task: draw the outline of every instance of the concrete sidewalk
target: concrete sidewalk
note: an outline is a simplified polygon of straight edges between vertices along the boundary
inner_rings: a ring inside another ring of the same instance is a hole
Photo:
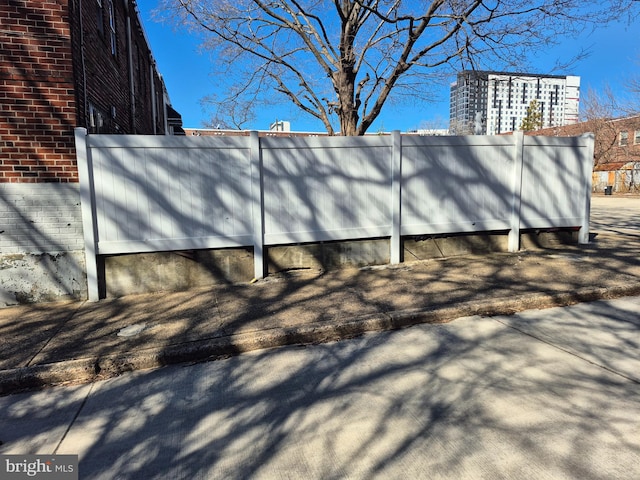
[[[80,479],[283,479],[529,479],[624,480],[640,478],[640,347],[638,340],[640,296],[490,317],[469,316],[441,325],[418,325],[404,330],[363,335],[356,339],[301,348],[296,346],[254,352],[221,361],[179,365],[128,374],[101,382],[0,397],[0,452],[4,454],[78,454]]]
[[[321,272],[304,270],[271,276],[254,284],[222,286],[189,292],[131,296],[92,303],[84,302],[30,305],[0,309],[0,395],[50,385],[86,382],[118,375],[124,372],[180,362],[194,362],[223,357],[252,350],[296,343],[315,343],[357,336],[363,332],[399,328],[418,323],[445,322],[462,316],[507,314],[527,309],[566,305],[584,301],[640,294],[640,238],[632,232],[606,232],[597,234],[593,243],[583,246],[560,246],[548,249],[409,262],[398,265]]]

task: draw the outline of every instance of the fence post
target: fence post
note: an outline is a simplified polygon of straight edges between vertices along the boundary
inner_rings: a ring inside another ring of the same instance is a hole
[[[401,186],[402,140],[401,134],[399,130],[392,131],[392,175],[391,198],[392,203],[391,212],[391,225],[390,256],[390,264],[399,264],[402,260],[401,223],[401,201],[402,195]]]
[[[508,236],[508,252],[518,252],[520,245],[520,227],[522,180],[524,152],[524,132],[519,131],[513,133],[515,144],[513,153],[514,165],[512,187],[512,202],[511,209],[510,230]]]
[[[249,139],[251,178],[251,208],[253,237],[254,259],[254,279],[260,279],[264,277],[265,266],[264,249],[264,206],[262,160],[261,154],[260,139],[257,131],[251,131]]]
[[[76,154],[79,181],[84,242],[85,248],[85,266],[87,278],[87,292],[89,301],[99,301],[99,296],[98,271],[97,259],[96,236],[95,208],[93,178],[91,161],[87,147],[87,132],[86,128],[79,127],[74,129]]]
[[[590,202],[591,201],[592,183],[592,177],[594,153],[594,133],[586,133],[581,136],[586,143],[585,154],[582,160],[582,170],[584,173],[584,198],[585,202],[582,217],[580,229],[578,233],[578,244],[585,244],[589,243]]]

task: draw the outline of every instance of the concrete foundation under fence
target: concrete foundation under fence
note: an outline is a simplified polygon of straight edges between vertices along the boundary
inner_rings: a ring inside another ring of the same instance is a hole
[[[337,242],[331,242],[297,245],[276,246],[267,248],[267,273],[274,273],[295,269],[310,269],[325,270],[346,267],[357,267],[386,264],[390,262],[389,239],[369,239],[368,240]]]
[[[520,240],[520,248],[524,250],[547,249],[551,249],[560,247],[564,245],[578,244],[579,231],[571,229],[559,229],[561,230],[549,231],[540,230],[525,231],[521,231]]]
[[[23,303],[34,303],[50,301],[87,299],[87,291],[84,252],[80,251],[35,254],[29,253],[16,253],[0,255],[0,307],[8,306]]]
[[[131,254],[103,257],[105,288],[101,296],[115,297],[133,294],[163,291],[179,291],[219,284],[247,283],[253,279],[253,255],[250,248],[236,248],[234,249],[200,250],[181,252],[164,252]]]
[[[222,284],[249,283],[254,277],[253,253],[251,248],[231,248],[227,249],[132,254],[102,257],[105,289],[100,296],[115,297],[133,294],[166,291],[180,291]],[[389,264],[390,258],[389,239],[383,239],[276,246],[267,248],[267,270],[269,274],[300,269],[324,270]],[[408,237],[403,239],[404,261],[410,261],[507,251],[508,237],[506,232],[465,235]],[[577,243],[577,231],[529,231],[521,234],[521,249],[553,248],[568,243]]]

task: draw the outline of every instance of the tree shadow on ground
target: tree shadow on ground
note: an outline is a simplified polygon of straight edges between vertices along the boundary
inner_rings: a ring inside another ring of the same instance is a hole
[[[429,325],[365,336],[351,341],[257,352],[220,361],[141,372],[95,384],[56,453],[80,453],[82,478],[230,478],[272,478],[278,476],[304,478],[477,478],[480,474],[494,478],[579,478],[628,477],[638,473],[639,444],[637,435],[638,384],[593,364],[607,359],[635,357],[627,342],[637,336],[638,324],[628,321],[629,314],[601,305],[594,312],[611,325],[606,350],[581,351],[589,346],[590,327],[599,336],[601,325],[588,326],[584,312],[566,313],[564,322],[579,329],[584,342],[575,343],[573,355],[489,318],[470,317],[444,325]],[[18,396],[4,411],[10,423],[30,416],[40,409],[41,393]],[[28,436],[42,435],[52,424],[42,421],[43,431],[31,431]],[[49,405],[48,416],[54,416],[55,405]],[[591,354],[588,362],[578,357]]]

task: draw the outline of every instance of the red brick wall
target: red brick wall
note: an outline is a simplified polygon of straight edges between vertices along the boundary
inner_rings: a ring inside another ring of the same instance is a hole
[[[139,133],[164,133],[163,88],[163,84],[152,60],[152,54],[142,33],[142,28],[136,16],[132,14],[131,18],[132,28],[132,53],[135,96],[135,105],[134,132]],[[154,126],[152,106],[152,102],[156,103],[158,114]],[[153,70],[153,90],[150,71]],[[155,98],[151,96],[155,91]]]
[[[73,128],[76,124],[76,108],[68,4],[68,0],[3,0],[0,4],[0,182],[77,182],[73,136]]]
[[[83,126],[91,133],[119,133],[164,134],[163,84],[156,70],[132,1],[112,0],[116,37],[116,53],[112,54],[109,17],[110,0],[101,0],[102,9],[97,0],[0,0],[0,182],[78,182],[74,143],[74,127]],[[131,58],[128,45],[127,18],[131,18]],[[155,101],[156,116],[152,115]],[[132,88],[130,72],[134,75]]]
[[[116,52],[112,55],[109,13],[110,0],[102,0],[102,10],[99,9],[97,0],[82,0],[82,28],[84,39],[84,66],[76,62],[77,82],[76,88],[79,93],[79,104],[83,103],[82,92],[86,81],[86,97],[87,109],[79,112],[79,123],[86,126],[92,133],[117,133],[160,134],[164,133],[164,116],[162,99],[163,89],[161,81],[151,60],[151,54],[137,17],[132,1],[128,0],[127,5],[121,0],[112,0],[116,34]],[[102,118],[102,126],[91,126],[91,118],[86,118],[90,113],[92,105]],[[127,18],[131,20],[131,58],[128,45]],[[74,35],[74,51],[81,52],[80,35]],[[154,67],[154,83],[156,98],[151,97],[154,91],[151,87],[150,69]],[[154,126],[153,107],[153,100],[158,101],[156,122]],[[133,74],[133,87],[130,80],[130,69]]]

